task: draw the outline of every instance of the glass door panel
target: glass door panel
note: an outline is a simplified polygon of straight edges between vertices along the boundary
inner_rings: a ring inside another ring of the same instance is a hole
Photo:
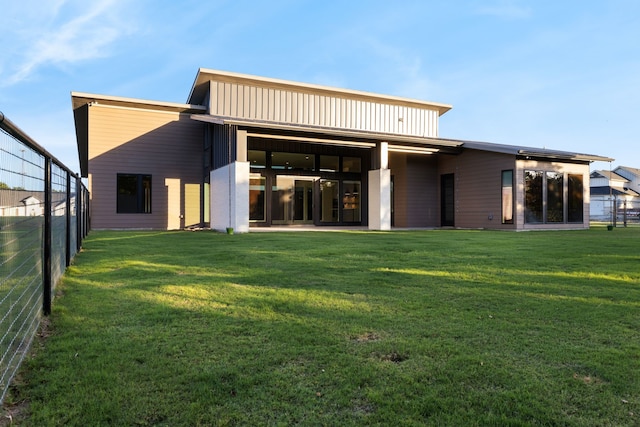
[[[272,217],[272,223],[277,224],[313,223],[313,206],[314,182],[319,178],[315,177],[285,176],[277,175],[275,184],[272,188],[272,201],[271,205]]]
[[[313,222],[313,181],[307,180],[295,180],[294,185],[294,194],[293,205],[294,216],[293,218],[294,222],[308,223]]]
[[[360,208],[360,181],[343,181],[343,222],[357,222],[361,221]]]
[[[320,222],[339,222],[339,181],[335,180],[321,180],[320,185]]]
[[[249,199],[249,203],[250,221],[255,222],[263,222],[266,220],[265,213],[265,192],[266,178],[261,176],[258,174],[250,174]]]

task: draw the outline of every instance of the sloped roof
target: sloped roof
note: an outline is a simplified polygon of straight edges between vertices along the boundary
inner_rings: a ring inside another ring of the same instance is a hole
[[[597,187],[590,187],[590,195],[613,195],[618,196],[623,195],[635,197],[640,197],[640,193],[630,189],[621,189],[608,186],[601,186]]]
[[[622,176],[616,173],[611,171],[601,170],[596,170],[591,173],[590,177],[593,178],[604,178],[609,180],[612,181],[612,180],[625,182],[629,182],[629,180]]]
[[[613,161],[614,159],[607,157],[597,155],[547,149],[513,145],[508,145],[477,141],[463,141],[462,147],[467,148],[485,151],[502,153],[525,157],[552,159],[563,161]]]
[[[625,166],[619,166],[615,169],[618,170],[618,169],[626,171],[638,177],[640,177],[640,169],[636,168],[629,167]]]

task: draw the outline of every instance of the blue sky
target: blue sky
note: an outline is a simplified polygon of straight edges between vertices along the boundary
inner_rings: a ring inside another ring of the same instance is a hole
[[[635,0],[588,1],[504,0],[415,1],[271,0],[267,2],[235,0],[179,1],[125,0],[4,0],[0,20],[0,111],[73,170],[78,170],[70,92],[75,91],[184,103],[199,67],[203,67],[453,104],[453,109],[440,118],[440,136],[596,154],[616,158],[614,164],[640,168],[640,118],[640,3]],[[609,163],[594,163],[591,169],[609,169]]]

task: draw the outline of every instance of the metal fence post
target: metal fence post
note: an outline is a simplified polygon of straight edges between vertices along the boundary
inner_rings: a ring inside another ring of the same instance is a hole
[[[65,248],[65,267],[69,267],[71,260],[71,232],[72,234],[71,225],[71,181],[70,183],[71,176],[70,172],[66,170],[66,199],[65,203],[66,207],[66,225]]]
[[[51,281],[52,277],[51,259],[52,255],[51,247],[52,237],[51,213],[52,203],[52,199],[51,195],[52,189],[51,181],[52,161],[51,157],[45,155],[45,175],[44,180],[45,186],[44,197],[45,201],[44,216],[44,233],[43,276],[43,315],[48,316],[51,312],[51,293],[52,285]]]

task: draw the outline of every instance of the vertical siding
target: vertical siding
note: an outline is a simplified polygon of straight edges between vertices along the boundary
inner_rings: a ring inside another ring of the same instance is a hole
[[[201,183],[203,151],[203,125],[191,119],[186,115],[157,111],[110,107],[98,105],[89,108],[89,178],[93,228],[124,228],[165,229],[176,226],[175,218],[169,218],[170,196],[166,182],[180,182],[181,189],[176,198],[183,201],[185,197],[180,197],[185,185]],[[116,214],[117,173],[152,174],[152,214]],[[185,209],[184,203],[179,201],[180,206],[170,210],[184,215]],[[176,197],[173,192],[170,197]]]
[[[329,127],[417,136],[438,137],[438,111],[429,109],[371,101],[364,99],[355,99],[320,93],[303,92],[280,88],[261,87],[244,84],[212,81],[210,85],[210,114],[215,115],[245,119],[273,121],[291,124]]]

